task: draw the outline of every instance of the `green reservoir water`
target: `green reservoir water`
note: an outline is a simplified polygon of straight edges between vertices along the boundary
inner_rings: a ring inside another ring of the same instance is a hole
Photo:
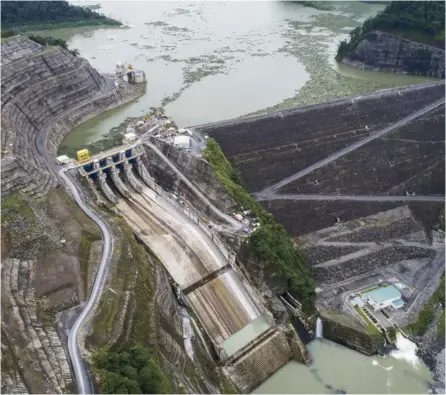
[[[294,393],[307,394],[339,393],[360,394],[427,394],[431,379],[431,374],[426,366],[414,357],[413,353],[408,351],[402,356],[389,356],[384,359],[376,357],[368,357],[324,339],[315,339],[307,347],[313,358],[312,364],[307,366],[291,361],[254,391],[255,394],[290,394]]]
[[[76,48],[101,72],[114,74],[116,62],[127,62],[146,73],[148,80],[146,95],[135,102],[110,111],[79,126],[63,141],[60,152],[64,153],[65,147],[80,148],[101,138],[127,118],[144,115],[152,106],[165,105],[166,111],[180,127],[221,120],[257,112],[269,108],[277,108],[320,101],[392,87],[425,82],[427,78],[363,71],[335,62],[334,57],[338,43],[347,36],[349,31],[385,7],[381,4],[367,4],[356,2],[336,2],[334,11],[321,11],[290,2],[136,2],[101,2],[101,12],[127,23],[129,27],[96,29],[63,29],[50,34],[66,39],[70,48]]]

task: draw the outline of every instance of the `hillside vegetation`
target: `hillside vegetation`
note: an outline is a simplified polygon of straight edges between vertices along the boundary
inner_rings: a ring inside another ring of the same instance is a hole
[[[397,35],[401,37],[425,44],[434,46],[444,49],[445,41],[445,2],[428,1],[424,2],[418,1],[411,2],[403,1],[394,1],[387,5],[384,10],[374,17],[366,20],[361,27],[358,27],[349,32],[350,38],[341,42],[336,56],[336,60],[341,61],[349,52],[354,50],[367,33],[375,30],[379,30]]]
[[[94,354],[93,361],[95,370],[100,372],[100,392],[106,394],[150,394],[171,393],[170,381],[162,371],[149,350],[140,345],[135,345],[119,352],[110,352],[102,350]]]
[[[119,26],[121,23],[96,12],[88,8],[70,5],[67,1],[4,1],[1,6],[1,19],[2,29],[13,29],[19,31],[24,31],[30,29],[46,29],[60,27],[64,27],[92,25],[110,25]]]
[[[308,267],[304,264],[301,256],[287,232],[282,226],[276,222],[272,215],[265,211],[258,201],[252,198],[242,185],[239,174],[234,170],[217,143],[214,139],[209,138],[203,156],[214,169],[216,177],[225,187],[229,195],[244,209],[249,209],[258,219],[262,226],[250,236],[250,247],[255,257],[279,277],[283,280],[286,285],[281,292],[289,292],[299,300],[307,312],[311,312],[314,308],[315,294],[315,283]]]

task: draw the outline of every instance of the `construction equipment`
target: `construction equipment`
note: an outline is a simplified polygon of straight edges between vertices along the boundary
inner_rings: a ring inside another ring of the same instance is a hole
[[[87,161],[91,159],[90,158],[89,151],[86,149],[82,149],[84,150],[77,151],[77,159],[79,163],[82,163]]]

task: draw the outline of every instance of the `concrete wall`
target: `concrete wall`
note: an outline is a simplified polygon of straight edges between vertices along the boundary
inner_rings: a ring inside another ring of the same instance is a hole
[[[445,77],[445,51],[437,48],[415,42],[390,34],[379,31],[375,31],[367,34],[354,50],[347,55],[342,61],[343,63],[367,70],[419,75],[441,78]]]

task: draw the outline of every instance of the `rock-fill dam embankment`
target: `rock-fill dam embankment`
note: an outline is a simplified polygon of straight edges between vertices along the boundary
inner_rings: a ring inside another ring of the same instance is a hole
[[[274,112],[266,115],[235,119],[196,127],[216,140],[233,166],[241,171],[242,177],[250,193],[262,192],[275,185],[280,185],[274,192],[274,200],[263,199],[262,203],[294,237],[332,225],[338,216],[342,220],[349,220],[374,213],[403,204],[399,202],[348,202],[341,199],[330,201],[280,200],[280,194],[347,195],[405,195],[406,190],[421,195],[444,195],[444,106],[438,106],[429,112],[424,109],[444,99],[445,91],[444,80],[440,82],[397,88]],[[365,139],[370,141],[347,152],[340,157],[295,179],[292,177],[317,163]],[[423,218],[437,217],[438,205],[423,202]],[[397,125],[381,137],[372,138],[379,132],[391,127]],[[409,118],[419,112],[419,116],[414,119]],[[414,210],[420,211],[419,205],[414,205]],[[281,186],[286,179],[291,180]]]

